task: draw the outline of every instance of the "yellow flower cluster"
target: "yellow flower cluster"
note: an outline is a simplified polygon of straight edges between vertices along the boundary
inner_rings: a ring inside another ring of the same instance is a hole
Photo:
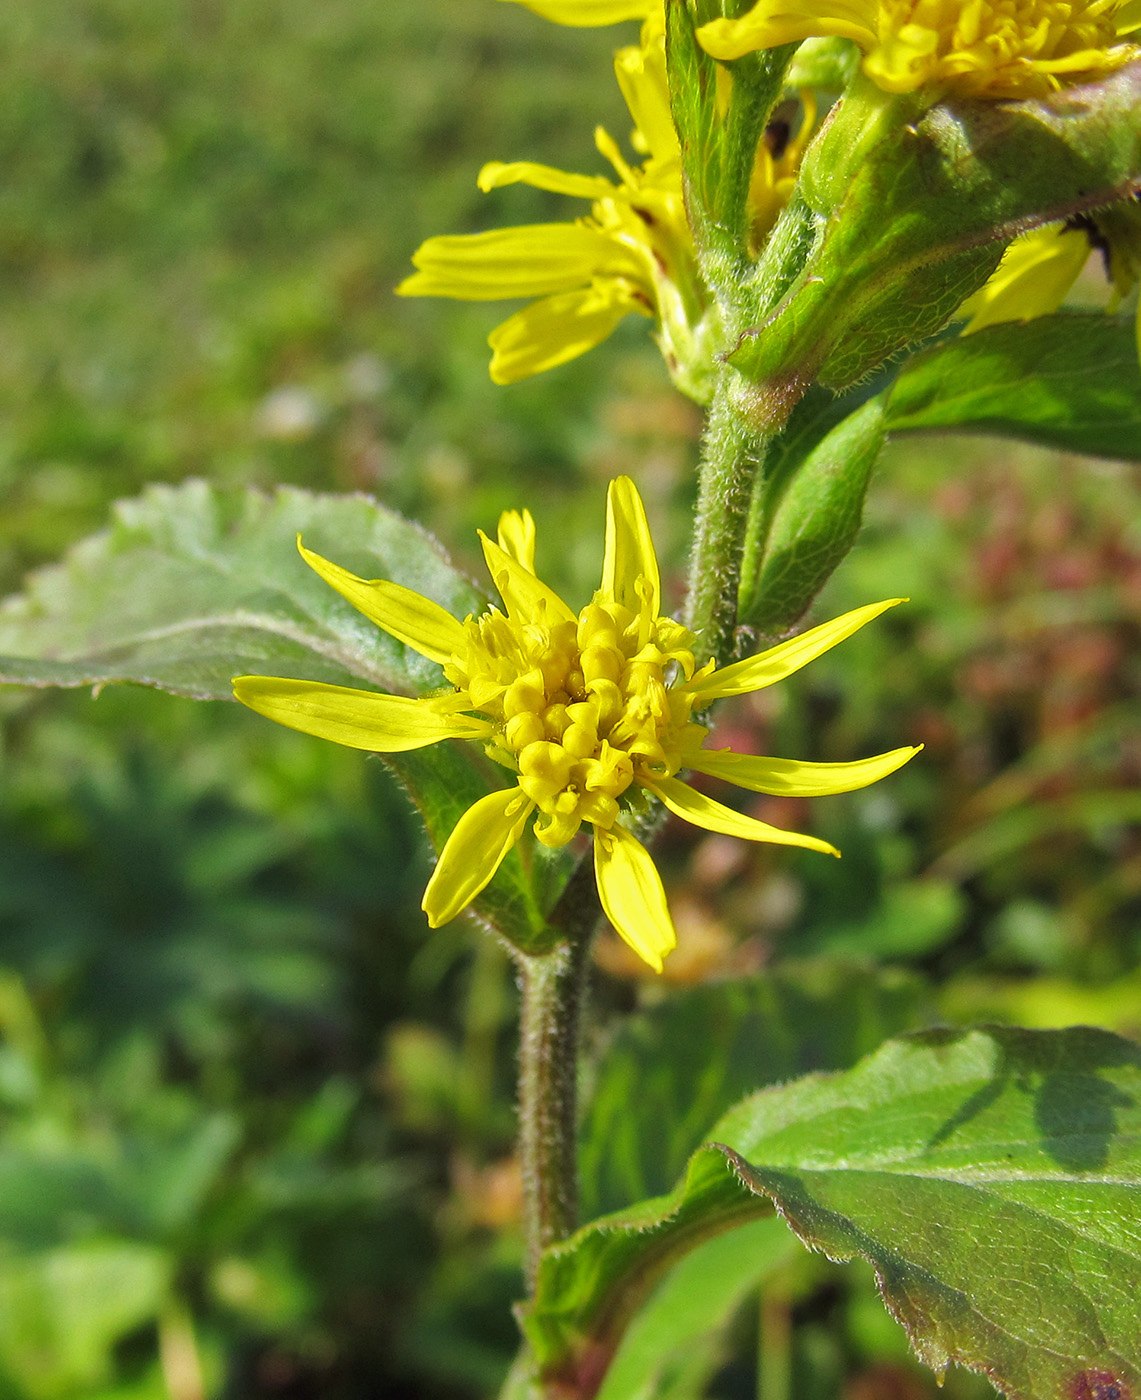
[[[659,569],[641,498],[631,480],[621,477],[609,485],[602,583],[591,602],[577,614],[534,573],[534,525],[528,512],[503,515],[496,542],[480,534],[486,563],[504,605],[460,622],[435,602],[387,580],[365,581],[302,547],[304,559],[352,604],[384,630],[440,665],[450,686],[444,692],[416,699],[286,678],[248,676],[234,679],[234,695],[246,705],[284,725],[349,746],[382,753],[407,751],[450,738],[478,742],[515,780],[480,799],[460,820],[444,847],[422,902],[433,927],[454,918],[478,896],[534,817],[534,835],[547,846],[565,846],[586,822],[593,830],[595,875],[603,909],[620,935],[657,971],[676,940],[659,874],[629,823],[648,795],[699,827],[751,840],[781,843],[837,854],[827,842],[752,819],[699,792],[676,776],[684,768],[728,780],[752,792],[806,796],[850,791],[890,774],[918,751],[907,747],[851,763],[806,763],[705,749],[707,729],[697,718],[714,699],[758,690],[786,677],[863,626],[899,599],[863,607],[759,654],[723,667],[694,665],[694,635],[662,613]]]
[[[945,92],[988,98],[1037,98],[1064,84],[1095,79],[1123,65],[1141,52],[1133,39],[1141,25],[1141,9],[1133,0],[950,0],[758,0],[740,19],[718,19],[698,30],[699,42],[715,57],[726,61],[750,52],[822,35],[849,38],[863,48],[865,73],[884,91],[903,94],[926,86],[935,95]]]

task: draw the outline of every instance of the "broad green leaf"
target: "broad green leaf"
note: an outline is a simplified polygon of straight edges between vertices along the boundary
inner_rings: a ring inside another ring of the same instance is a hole
[[[996,266],[1004,247],[1021,230],[1126,198],[1141,178],[1141,130],[1135,118],[1141,87],[1141,63],[1097,83],[1067,89],[1042,100],[1003,103],[957,100],[938,105],[921,116],[911,111],[906,95],[889,110],[877,96],[875,113],[849,95],[805,160],[797,192],[774,233],[759,272],[754,319],[729,359],[754,386],[742,389],[752,421],[779,427],[800,393],[815,378],[831,388],[852,384],[898,350],[937,331]],[[887,131],[872,145],[873,118]]]
[[[543,851],[529,834],[506,856],[492,880],[470,906],[481,919],[523,951],[535,953],[550,951],[558,941],[544,920],[574,863],[566,850],[550,853]],[[382,760],[404,786],[420,812],[434,847],[439,852],[464,812],[492,790],[506,785],[507,771],[489,763],[482,763],[473,746],[449,742],[402,754],[384,755]]]
[[[272,674],[415,693],[441,684],[440,668],[380,631],[318,577],[298,556],[295,537],[363,577],[388,577],[427,595],[461,618],[481,605],[474,587],[450,565],[441,549],[424,531],[365,497],[321,495],[284,487],[270,496],[191,482],[176,487],[152,486],[138,498],[117,504],[110,529],[77,545],[61,564],[32,575],[23,594],[8,600],[0,611],[0,682],[37,686],[76,686],[128,680],[203,699],[230,698],[230,678],[237,674]]]
[[[946,341],[911,358],[903,366],[886,400],[887,427],[892,433],[947,429],[1013,436],[1060,449],[1119,459],[1141,460],[1141,383],[1134,318],[1092,313],[1061,313],[1027,322],[998,324],[966,337]]]
[[[900,970],[875,971],[845,959],[786,964],[770,974],[690,988],[628,1018],[601,1051],[593,1090],[586,1105],[580,1139],[582,1210],[586,1219],[669,1190],[717,1119],[745,1094],[765,1084],[789,1080],[810,1071],[846,1069],[888,1037],[929,1022],[924,983]]]
[[[754,560],[746,560],[739,620],[764,636],[781,636],[798,621],[855,541],[859,531],[868,484],[885,439],[883,406],[874,398],[834,427],[787,476],[771,475],[764,484]]]
[[[1131,1398],[1141,1383],[1141,1231],[1141,1047],[1088,1027],[1057,1032],[983,1028],[929,1031],[889,1042],[850,1072],[802,1079],[749,1096],[716,1125],[672,1193],[593,1223],[543,1257],[536,1296],[523,1322],[539,1369],[552,1383],[589,1397],[637,1307],[667,1266],[700,1241],[768,1210],[770,1201],[803,1242],[837,1260],[862,1256],[874,1265],[885,1300],[923,1360],[939,1372],[953,1362],[984,1372],[1013,1400]]]

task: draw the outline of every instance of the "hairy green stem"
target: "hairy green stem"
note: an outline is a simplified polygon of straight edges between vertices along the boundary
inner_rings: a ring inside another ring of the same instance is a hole
[[[528,1290],[533,1292],[541,1251],[572,1233],[577,1224],[577,1080],[580,1019],[593,933],[600,914],[591,861],[581,861],[552,914],[551,924],[567,935],[566,942],[547,955],[519,955],[522,1004],[519,1064],[520,1153],[524,1196],[524,1228]]]
[[[743,550],[755,480],[762,469],[768,438],[748,427],[731,400],[733,370],[725,369],[721,374],[704,435],[686,615],[687,624],[698,636],[699,659],[728,660],[734,653]]]

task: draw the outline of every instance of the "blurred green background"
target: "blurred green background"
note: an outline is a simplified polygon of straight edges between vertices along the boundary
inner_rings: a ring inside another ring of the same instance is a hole
[[[245,711],[122,689],[91,695],[3,693],[0,889],[0,1400],[461,1399],[492,1394],[512,1356],[520,1281],[512,1100],[515,993],[505,954],[461,923],[430,934],[417,907],[428,863],[417,823],[381,763],[277,729]],[[505,390],[489,383],[485,338],[502,307],[398,300],[391,291],[424,236],[568,215],[568,202],[520,187],[480,196],[474,176],[483,160],[525,158],[594,171],[593,125],[627,131],[608,56],[623,32],[560,29],[496,0],[42,0],[0,12],[0,497],[0,570],[6,590],[104,524],[110,502],[158,479],[367,492],[424,521],[474,568],[474,528],[525,502],[539,518],[541,571],[572,598],[586,599],[600,564],[603,483],[620,471],[640,482],[678,596],[700,416],[672,391],[642,321],[574,365]],[[924,755],[887,784],[811,806],[765,798],[755,813],[835,840],[843,863],[668,828],[661,849],[682,942],[658,983],[613,939],[600,943],[592,1035],[600,1050],[591,1120],[653,1141],[604,1053],[625,1015],[699,1006],[729,977],[784,977],[798,998],[785,1070],[846,1064],[896,1029],[937,1019],[1099,1024],[1141,1033],[1141,740],[1137,733],[1141,584],[1136,469],[969,438],[893,444],[878,473],[861,542],[816,607],[816,617],[901,592],[913,600],[788,683],[724,711],[722,726],[737,746],[823,760],[922,741]],[[799,1400],[910,1400],[935,1394],[861,1271],[775,1253],[764,1305],[757,1307],[758,1267],[724,1300],[701,1374],[675,1376],[670,1396],[755,1396],[778,1400],[782,1373]],[[586,1150],[598,1210],[627,1200],[598,1134]],[[987,1394],[985,1383],[956,1377],[953,1396]]]

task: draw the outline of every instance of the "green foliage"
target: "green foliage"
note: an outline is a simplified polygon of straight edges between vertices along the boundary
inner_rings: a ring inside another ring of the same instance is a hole
[[[790,263],[779,225],[773,245],[782,250],[775,271],[761,266],[755,324],[731,353],[731,361],[756,387],[747,409],[757,422],[780,426],[787,415],[789,384],[805,387],[814,379],[839,389],[855,382],[901,348],[937,331],[998,264],[1002,246],[1017,230],[1120,198],[1141,176],[1141,145],[1134,116],[1141,77],[1134,65],[1097,84],[1036,101],[1003,105],[950,101],[911,121],[904,100],[886,106],[880,93],[845,98],[826,134],[806,159],[799,189],[781,223],[799,229],[796,257]]]
[[[739,620],[762,635],[781,636],[792,628],[855,542],[862,522],[864,501],[873,469],[878,460],[886,435],[884,407],[875,398],[844,419],[800,460],[790,453],[781,454],[765,474],[757,496],[752,546],[756,564],[745,558],[745,583],[739,608]]]
[[[924,1023],[928,1006],[921,981],[905,973],[875,973],[852,962],[789,964],[774,974],[689,989],[627,1020],[602,1049],[581,1132],[583,1211],[588,1219],[668,1191],[712,1125],[740,1096],[764,1083],[777,1083],[811,1071],[845,1068],[892,1035]]]
[[[545,1255],[537,1294],[524,1322],[541,1373],[571,1383],[617,1342],[631,1311],[667,1261],[773,1203],[802,1241],[834,1258],[864,1257],[874,1265],[885,1298],[926,1362],[941,1372],[951,1361],[984,1371],[1018,1400],[1115,1384],[1126,1394],[1141,1380],[1135,1309],[1141,1274],[1133,1228],[1141,1182],[1138,1157],[1141,1050],[1109,1033],[1085,1029],[1053,1032],[934,1030],[889,1043],[848,1073],[804,1079],[748,1097],[714,1127],[674,1192],[596,1222]]]
[[[200,699],[230,698],[230,677],[239,674],[281,674],[345,685],[355,680],[413,694],[442,682],[438,668],[375,627],[311,571],[292,545],[302,531],[310,547],[336,554],[336,562],[370,576],[394,577],[462,615],[478,608],[479,597],[423,531],[372,501],[282,489],[273,497],[215,489],[201,481],[175,488],[151,487],[139,500],[120,503],[111,530],[78,546],[63,564],[33,576],[25,597],[9,600],[0,619],[0,678],[11,684],[73,686],[128,680]]]
[[[966,337],[943,342],[906,361],[887,394],[886,415],[889,432],[910,432],[946,429],[1001,434],[1073,452],[1135,461],[1141,459],[1141,383],[1134,318],[1070,312],[1019,323],[998,324]]]

